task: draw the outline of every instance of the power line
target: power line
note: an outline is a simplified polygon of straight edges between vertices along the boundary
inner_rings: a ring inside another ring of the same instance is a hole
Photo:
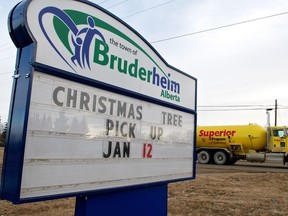
[[[207,108],[214,107],[212,108],[219,107],[260,107],[275,106],[273,105],[205,105],[203,106],[197,106],[200,107],[209,107]]]
[[[124,0],[126,1],[123,1],[114,5],[108,7],[105,9],[109,9],[115,7],[124,3],[128,1],[129,0]]]
[[[110,0],[105,0],[103,1],[97,4],[99,4],[99,5],[104,3]]]
[[[157,43],[166,41],[176,39],[193,35],[207,32],[216,30],[230,27],[238,25],[245,24],[251,22],[253,22],[265,19],[272,18],[274,17],[288,14],[288,10],[287,12],[280,13],[271,15],[258,18],[248,20],[239,22],[226,25],[220,26],[213,28],[208,29],[199,31],[186,34],[175,36],[167,38],[154,41],[150,42],[151,44],[153,43]]]
[[[203,110],[199,109],[196,111],[205,112],[211,111],[216,112],[220,111],[219,112],[223,111],[227,112],[228,111],[251,111],[262,110],[262,111],[267,109],[263,108],[244,108],[240,109],[242,108],[238,108],[236,109],[207,109]]]
[[[217,112],[220,111],[218,112],[225,111],[223,112],[232,111],[255,111],[259,110],[263,111],[269,109],[267,108],[274,110],[273,105],[269,106],[261,107],[241,108],[242,107],[227,108],[211,109],[199,109],[196,111],[203,112],[209,112],[209,111],[213,112]],[[279,107],[276,109],[283,110],[288,110],[288,107],[282,106],[284,107]]]
[[[121,18],[121,19],[125,19],[132,16],[142,13],[146,12],[153,9],[163,6],[172,2],[176,0],[170,0],[172,1],[165,2],[161,4],[154,6],[138,12],[132,14]]]
[[[213,111],[213,112],[218,111],[251,111],[262,110],[273,109],[275,105],[265,105],[261,104],[255,105],[248,104],[244,104],[240,105],[210,105],[198,106],[198,111],[202,112]],[[278,104],[278,109],[286,109],[288,108],[287,106],[279,105]]]

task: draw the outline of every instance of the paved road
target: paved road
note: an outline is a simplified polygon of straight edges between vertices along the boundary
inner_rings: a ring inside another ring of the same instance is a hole
[[[196,166],[196,172],[197,174],[210,173],[237,173],[241,172],[258,173],[287,173],[288,175],[288,165],[285,165],[277,163],[252,163],[244,161],[238,161],[236,164],[232,165],[222,165],[208,164],[206,165],[197,163]]]

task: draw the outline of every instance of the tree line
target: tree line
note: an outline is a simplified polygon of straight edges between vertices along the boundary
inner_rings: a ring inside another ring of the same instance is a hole
[[[0,139],[0,147],[4,147],[6,137],[7,127],[7,122],[3,124],[3,129],[1,130]]]

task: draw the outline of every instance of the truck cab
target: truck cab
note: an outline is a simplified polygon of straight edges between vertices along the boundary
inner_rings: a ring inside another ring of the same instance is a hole
[[[268,150],[269,152],[278,153],[282,152],[284,153],[288,152],[288,141],[287,130],[285,126],[273,126],[268,129],[269,131],[267,132],[271,135],[270,136],[268,139],[269,144],[268,145]]]

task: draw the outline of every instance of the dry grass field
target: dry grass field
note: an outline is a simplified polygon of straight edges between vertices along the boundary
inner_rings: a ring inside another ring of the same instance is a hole
[[[184,215],[203,216],[212,215],[218,216],[231,215],[236,216],[253,215],[257,216],[288,215],[288,189],[287,174],[263,173],[220,173],[216,174],[198,174],[196,181],[188,181],[169,185],[169,206],[168,211],[169,215]]]
[[[172,216],[177,215],[182,216],[186,215],[201,216],[222,216],[231,215],[236,216],[253,215],[270,216],[274,215],[281,216],[288,215],[288,174],[278,173],[210,173],[208,174],[198,174],[196,180],[169,184],[168,205],[168,215]],[[14,215],[29,216],[64,216],[74,215],[75,198],[65,199],[18,205],[14,205],[6,201],[0,201],[0,216],[10,216]],[[1,156],[3,148],[0,148],[0,165],[3,161]]]

